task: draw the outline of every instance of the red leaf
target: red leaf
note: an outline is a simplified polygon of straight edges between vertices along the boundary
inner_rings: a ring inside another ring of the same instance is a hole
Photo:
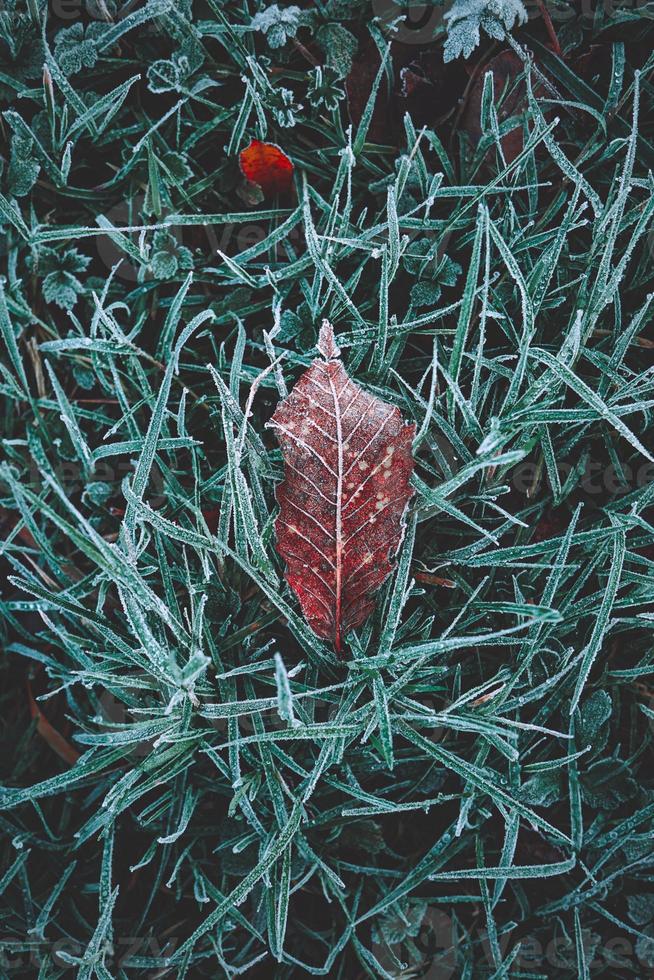
[[[322,358],[317,358],[301,377],[288,397],[279,404],[268,426],[275,429],[285,462],[285,480],[276,488],[280,511],[276,524],[278,550],[287,563],[286,578],[300,602],[305,617],[318,637],[332,641],[338,653],[348,632],[362,624],[374,607],[374,595],[391,571],[405,530],[404,516],[413,491],[408,482],[414,469],[411,448],[416,426],[403,423],[399,410],[366,392],[349,378],[342,364],[330,324],[324,320],[318,346]]]
[[[265,195],[288,192],[290,188],[294,169],[294,165],[287,155],[275,144],[252,140],[248,147],[241,151],[239,158],[240,169],[246,179],[260,186]]]

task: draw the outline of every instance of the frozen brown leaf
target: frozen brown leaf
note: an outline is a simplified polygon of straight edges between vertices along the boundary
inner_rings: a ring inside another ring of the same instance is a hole
[[[305,617],[317,635],[332,642],[340,654],[346,634],[363,623],[374,608],[374,596],[391,571],[405,530],[405,513],[413,491],[409,483],[413,468],[411,449],[416,426],[404,423],[399,410],[367,392],[347,376],[330,323],[323,321],[318,347],[321,357],[315,359],[288,396],[278,406],[268,425],[275,430],[285,462],[285,480],[276,488],[280,512],[276,522],[277,548],[287,564],[286,578],[300,602]]]

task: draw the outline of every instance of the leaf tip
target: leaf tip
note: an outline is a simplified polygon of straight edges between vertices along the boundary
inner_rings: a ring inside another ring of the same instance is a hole
[[[320,354],[327,360],[333,360],[340,358],[340,349],[336,342],[332,325],[327,319],[324,319],[320,330],[317,348]]]

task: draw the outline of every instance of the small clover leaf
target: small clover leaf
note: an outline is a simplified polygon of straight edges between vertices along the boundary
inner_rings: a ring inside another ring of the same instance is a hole
[[[158,279],[168,279],[176,275],[178,271],[187,271],[193,268],[193,258],[190,249],[181,245],[173,235],[164,230],[158,230],[154,235],[150,265],[153,275]]]
[[[191,38],[184,42],[178,51],[174,52],[170,59],[157,59],[147,70],[148,87],[155,95],[171,91],[181,92],[189,87],[189,83],[195,73],[201,68],[204,61],[204,53],[195,40]],[[213,83],[208,79],[203,78],[197,82],[204,88]]]
[[[78,73],[84,68],[92,68],[96,65],[98,58],[98,42],[108,29],[108,24],[95,22],[90,24],[85,28],[83,24],[78,22],[70,27],[59,31],[55,39],[55,57],[62,71],[67,75],[72,75]]]
[[[315,108],[323,108],[330,112],[337,109],[340,101],[345,98],[345,90],[338,80],[338,74],[327,68],[317,66],[310,74],[311,81],[307,93],[308,102]]]

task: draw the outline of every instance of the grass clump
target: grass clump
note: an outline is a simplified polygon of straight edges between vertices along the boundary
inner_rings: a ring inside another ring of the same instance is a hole
[[[33,1],[0,14],[4,155],[0,201],[6,269],[0,293],[2,639],[3,643],[2,969],[46,978],[159,976],[504,977],[642,976],[654,963],[653,794],[651,771],[654,442],[652,435],[652,35],[646,14],[625,4],[589,18],[573,4],[563,27],[550,17],[482,38],[468,77],[460,60],[442,62],[447,23],[438,15],[417,39],[377,4],[350,0],[286,8],[249,2],[99,4],[71,21]],[[309,631],[285,582],[272,535],[282,460],[264,423],[312,358],[322,317],[333,322],[349,373],[417,424],[415,498],[396,573],[342,661]],[[237,154],[254,138],[278,143],[296,167],[292,193],[267,197],[241,177]]]

